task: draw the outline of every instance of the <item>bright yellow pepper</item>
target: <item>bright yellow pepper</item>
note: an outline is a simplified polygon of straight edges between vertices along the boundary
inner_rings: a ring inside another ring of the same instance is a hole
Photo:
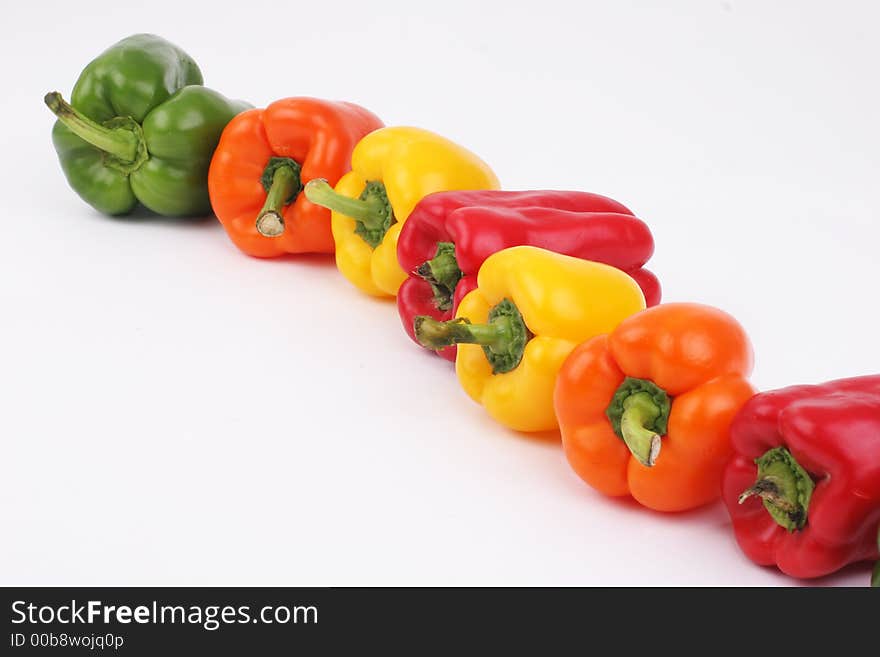
[[[478,287],[461,300],[456,319],[441,323],[425,315],[415,319],[416,336],[424,346],[437,349],[458,343],[456,370],[463,389],[500,423],[518,431],[546,431],[559,428],[552,403],[555,381],[562,363],[577,345],[597,335],[609,333],[625,318],[645,308],[644,296],[638,284],[625,273],[613,267],[551,252],[531,246],[518,246],[495,253],[484,262],[478,273]]]
[[[336,247],[336,263],[343,275],[362,291],[375,296],[394,296],[407,275],[400,267],[397,257],[397,241],[402,226],[417,203],[426,195],[437,191],[498,189],[499,183],[489,166],[468,150],[432,132],[413,127],[386,127],[370,133],[359,142],[352,153],[352,170],[339,180],[334,191],[325,180],[312,180],[305,187],[305,194],[310,202],[329,208],[332,212],[331,226]]]

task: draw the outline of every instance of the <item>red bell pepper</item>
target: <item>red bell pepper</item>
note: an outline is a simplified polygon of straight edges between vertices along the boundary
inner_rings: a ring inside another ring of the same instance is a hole
[[[435,193],[423,198],[410,215],[399,236],[398,260],[409,276],[398,291],[398,310],[406,332],[415,341],[413,323],[416,316],[427,315],[439,321],[454,319],[459,300],[476,287],[477,273],[484,260],[494,253],[513,246],[531,245],[559,253],[610,265],[628,272],[642,288],[648,307],[660,301],[660,285],[656,277],[642,267],[652,255],[655,246],[649,228],[623,205],[607,197],[584,192],[558,191],[457,191]],[[437,351],[441,356],[454,361],[456,350],[454,346]]]
[[[739,412],[731,425],[731,438],[735,456],[727,466],[723,479],[723,494],[739,545],[749,558],[760,565],[776,564],[786,574],[804,579],[829,574],[850,563],[878,558],[877,534],[880,523],[880,376],[867,376],[829,382],[819,386],[797,386],[755,395]]]

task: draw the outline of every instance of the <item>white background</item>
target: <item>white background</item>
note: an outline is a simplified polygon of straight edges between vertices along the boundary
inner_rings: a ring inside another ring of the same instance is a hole
[[[658,249],[651,266],[662,279],[667,298],[716,304],[738,317],[753,337],[757,358],[754,380],[761,389],[879,371],[877,281],[880,193],[877,3],[740,1],[642,2],[309,2],[115,3],[79,1],[18,3],[4,9],[3,61],[0,333],[0,583],[121,585],[564,584],[773,585],[792,581],[741,556],[721,505],[678,516],[663,516],[593,493],[570,471],[556,442],[522,437],[495,425],[462,393],[448,364],[416,349],[403,334],[393,305],[360,296],[322,256],[258,262],[236,251],[217,222],[103,218],[68,190],[50,143],[51,115],[42,104],[43,93],[57,89],[68,95],[82,67],[103,49],[131,32],[154,31],[181,45],[201,64],[208,85],[259,105],[293,94],[359,101],[392,124],[422,125],[461,142],[492,163],[507,188],[572,188],[602,192],[625,202],[652,226]],[[859,565],[819,583],[866,585],[869,568]]]

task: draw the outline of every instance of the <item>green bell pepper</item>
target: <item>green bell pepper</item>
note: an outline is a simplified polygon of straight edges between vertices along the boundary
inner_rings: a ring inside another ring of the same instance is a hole
[[[211,210],[206,180],[212,154],[227,123],[236,115],[250,106],[240,101],[232,101],[202,85],[203,77],[196,63],[180,48],[155,35],[139,34],[124,39],[103,52],[84,69],[74,87],[70,105],[56,91],[46,95],[45,102],[58,118],[52,133],[53,143],[70,186],[90,205],[106,214],[121,215],[131,212],[138,203],[161,215],[180,216],[206,214]]]

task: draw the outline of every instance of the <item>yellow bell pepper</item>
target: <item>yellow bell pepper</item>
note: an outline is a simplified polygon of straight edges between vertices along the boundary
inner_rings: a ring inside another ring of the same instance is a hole
[[[432,132],[412,127],[386,127],[370,133],[359,142],[352,153],[352,170],[341,178],[333,190],[325,180],[311,180],[303,191],[310,202],[329,208],[332,212],[331,226],[336,247],[336,263],[343,275],[362,291],[375,296],[394,296],[407,275],[400,267],[397,257],[397,242],[401,227],[417,203],[426,195],[437,191],[497,189],[500,184],[489,166],[468,150]]]
[[[456,372],[463,389],[500,423],[518,431],[546,431],[559,428],[552,403],[555,381],[562,363],[577,345],[597,335],[609,333],[625,318],[645,308],[644,296],[638,284],[624,272],[610,266],[559,254],[530,246],[518,246],[495,253],[484,262],[478,273],[478,287],[465,296],[459,304],[457,318],[442,323],[423,315],[415,319],[416,338],[426,347],[437,349],[457,344]]]

